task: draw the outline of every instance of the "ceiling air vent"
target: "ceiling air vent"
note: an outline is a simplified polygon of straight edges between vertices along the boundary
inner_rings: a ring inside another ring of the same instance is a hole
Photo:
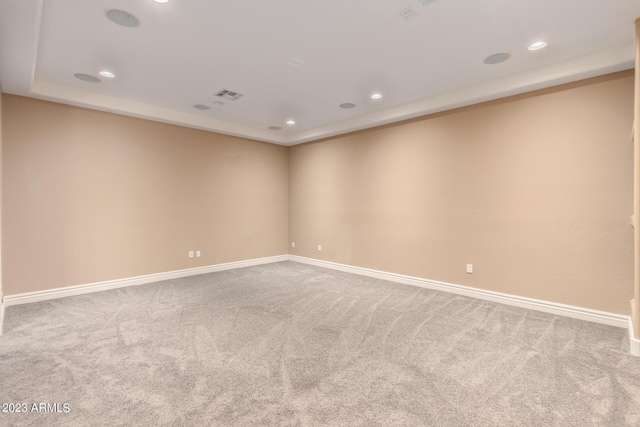
[[[223,89],[216,93],[216,97],[220,97],[229,100],[235,101],[239,99],[245,95],[236,92],[225,89]]]

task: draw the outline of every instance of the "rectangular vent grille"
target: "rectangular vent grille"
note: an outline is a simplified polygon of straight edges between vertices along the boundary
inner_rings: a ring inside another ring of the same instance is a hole
[[[220,97],[224,99],[235,101],[239,99],[245,95],[236,92],[225,89],[223,89],[216,93],[216,97]]]

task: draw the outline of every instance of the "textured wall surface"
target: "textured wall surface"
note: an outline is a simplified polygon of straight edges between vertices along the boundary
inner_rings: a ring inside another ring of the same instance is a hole
[[[633,236],[628,219],[632,212],[632,163],[633,72],[623,72],[397,124],[289,148],[111,114],[3,94],[4,287],[6,295],[287,253],[293,254],[628,315],[633,279]],[[187,259],[188,250],[202,250],[202,258]],[[465,274],[465,264],[474,264],[474,274]],[[287,234],[297,247],[288,249]]]
[[[414,120],[290,148],[289,197],[289,239],[297,244],[289,253],[303,256],[623,314],[628,314],[633,282],[633,233],[629,223],[632,212],[633,148],[630,138],[633,115],[633,73],[628,71]],[[466,274],[466,264],[473,264],[474,274]]]
[[[0,243],[2,239],[2,229],[1,225],[2,211],[2,168],[3,170],[2,161],[2,154],[3,150],[2,137],[3,134],[2,129],[2,91],[0,87]],[[3,294],[4,294],[2,276],[2,249],[0,244],[0,302],[2,302]],[[2,332],[3,318],[2,305],[0,305],[0,335]]]
[[[287,254],[287,148],[218,134],[10,95],[3,95],[4,169],[3,173],[4,207],[4,281],[6,295],[269,256]],[[189,259],[187,253],[200,250],[203,257]]]

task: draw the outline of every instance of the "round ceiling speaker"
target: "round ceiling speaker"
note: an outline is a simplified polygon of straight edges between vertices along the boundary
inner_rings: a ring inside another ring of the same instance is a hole
[[[80,80],[91,83],[98,83],[102,81],[98,78],[94,76],[87,74],[81,73],[78,73],[74,74],[74,77]]]
[[[507,61],[512,56],[508,53],[498,53],[485,58],[484,63],[489,65],[493,65],[501,63]]]
[[[108,9],[105,13],[108,19],[117,24],[122,26],[131,28],[136,27],[140,25],[139,19],[129,13],[122,10],[116,9]]]

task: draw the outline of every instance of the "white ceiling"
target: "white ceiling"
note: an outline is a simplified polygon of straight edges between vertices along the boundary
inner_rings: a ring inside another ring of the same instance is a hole
[[[290,145],[607,73],[634,67],[634,20],[640,16],[640,0],[429,0],[243,0],[170,0],[166,5],[147,0],[0,0],[0,85],[5,93],[34,97],[286,145]],[[107,19],[104,11],[116,8],[132,13],[142,22],[136,29],[119,26]],[[74,72],[95,75],[104,68],[117,74],[114,79],[102,78],[102,83],[88,83],[74,78]],[[242,93],[243,98],[214,105],[220,88]],[[482,62],[487,56],[502,52],[511,53],[511,60],[494,66]],[[529,43],[545,39],[549,47],[538,51],[528,51]],[[405,21],[398,13],[409,6],[418,13]],[[337,107],[344,102],[357,104],[352,110]],[[379,101],[369,98],[375,91],[385,95]],[[205,111],[193,108],[196,103],[211,107]],[[287,119],[295,119],[296,125],[285,125]],[[279,131],[268,130],[268,126],[281,126]]]

